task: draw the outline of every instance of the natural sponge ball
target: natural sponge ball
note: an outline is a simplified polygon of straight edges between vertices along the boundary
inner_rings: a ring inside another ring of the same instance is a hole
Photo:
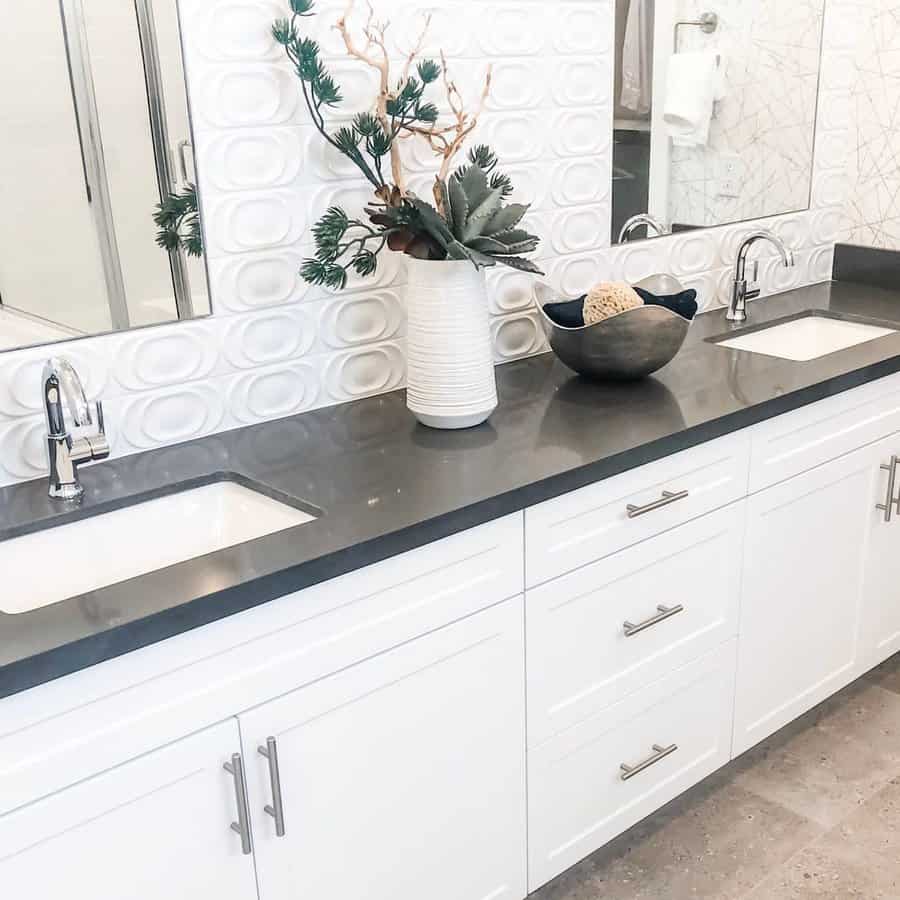
[[[642,299],[630,286],[624,283],[600,283],[587,294],[584,304],[583,314],[585,325],[591,325],[603,321],[611,316],[643,305]]]

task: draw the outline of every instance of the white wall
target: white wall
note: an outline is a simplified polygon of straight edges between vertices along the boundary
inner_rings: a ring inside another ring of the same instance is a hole
[[[195,121],[215,314],[207,320],[85,340],[63,348],[107,402],[115,456],[397,388],[404,384],[403,258],[387,257],[378,278],[337,296],[303,285],[296,272],[309,248],[309,226],[329,203],[360,200],[360,182],[316,140],[298,100],[296,83],[269,36],[269,23],[286,9],[281,0],[182,0],[189,86]],[[612,95],[613,0],[568,0],[551,4],[534,0],[378,0],[405,43],[415,31],[415,11],[433,10],[436,31],[463,83],[476,83],[488,57],[497,66],[493,105],[478,138],[495,143],[525,195],[536,201],[530,224],[546,237],[540,255],[551,279],[573,294],[602,279],[636,280],[655,271],[672,271],[698,287],[708,308],[725,302],[730,265],[747,224],[621,247],[609,248]],[[37,373],[46,349],[0,355],[0,483],[36,477],[44,471],[43,426],[38,407]],[[848,184],[842,162],[815,168],[812,211],[781,217],[772,223],[799,252],[797,269],[767,267],[766,284],[772,290],[828,279]],[[489,273],[492,325],[498,362],[546,348],[530,300],[528,279],[513,271]],[[828,4],[825,62],[819,142],[832,148],[849,145],[847,119],[833,110],[844,108],[853,86],[852,49],[845,46],[839,25],[843,1]],[[345,59],[324,17],[316,25],[349,98],[369,97],[368,75]],[[318,5],[332,20],[345,4],[324,0]],[[417,155],[422,182],[427,181],[427,156]]]
[[[848,15],[842,25],[846,33],[856,38],[857,83],[850,99],[850,109],[856,137],[849,158],[850,189],[846,205],[848,239],[854,243],[900,250],[900,120],[897,115],[900,98],[900,8],[894,0],[860,0],[854,16]]]

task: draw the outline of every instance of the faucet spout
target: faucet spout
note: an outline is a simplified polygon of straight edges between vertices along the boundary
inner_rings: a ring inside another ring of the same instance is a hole
[[[63,358],[51,358],[45,365],[42,377],[42,391],[46,422],[49,471],[49,497],[73,501],[82,497],[83,489],[78,478],[77,465],[83,462],[103,459],[109,456],[110,449],[106,436],[101,401],[96,402],[93,413],[87,400],[83,385],[76,371],[69,361]],[[86,437],[74,438],[65,422],[67,408],[75,427],[82,427],[96,423],[96,433]]]
[[[648,213],[642,213],[633,216],[626,221],[622,227],[619,234],[619,244],[624,243],[629,239],[631,234],[637,229],[643,226],[647,226],[648,237],[654,232],[658,237],[669,233],[668,227],[658,219]]]
[[[771,243],[780,254],[783,265],[787,268],[793,267],[795,263],[793,250],[787,246],[779,236],[769,229],[760,229],[749,234],[742,243],[739,249],[735,266],[733,286],[731,300],[726,316],[727,320],[734,322],[744,322],[747,318],[747,301],[760,296],[760,288],[749,290],[747,275],[747,267],[749,252],[756,243],[763,241]],[[752,281],[758,281],[759,265],[756,261]]]

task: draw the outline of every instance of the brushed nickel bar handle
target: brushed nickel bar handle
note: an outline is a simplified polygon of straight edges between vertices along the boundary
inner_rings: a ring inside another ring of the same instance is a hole
[[[900,497],[894,498],[897,476],[897,470],[900,465],[900,457],[893,455],[889,465],[882,464],[881,469],[889,472],[886,500],[884,504],[877,504],[876,509],[884,512],[884,521],[889,524],[892,520],[893,507],[896,502],[900,513]]]
[[[665,507],[685,499],[689,497],[689,491],[685,490],[677,492],[663,491],[660,499],[644,506],[638,506],[631,504],[627,505],[627,514],[630,519],[637,518]]]
[[[668,607],[664,605],[657,605],[658,613],[645,621],[636,624],[626,621],[623,624],[624,633],[625,637],[632,637],[684,611],[684,607],[681,603],[673,607]]]
[[[281,837],[285,836],[284,812],[276,738],[270,735],[267,739],[267,746],[258,746],[258,753],[268,760],[272,800],[272,805],[264,805],[264,811],[275,820],[276,836]]]
[[[226,762],[223,766],[224,770],[230,774],[233,779],[237,810],[238,821],[230,823],[230,828],[240,836],[241,840],[242,853],[249,856],[252,852],[252,847],[249,816],[249,810],[243,764],[241,755],[236,753],[232,755],[230,763]]]
[[[624,763],[620,765],[622,781],[627,781],[643,772],[678,750],[678,744],[673,744],[667,747],[654,744],[653,747],[654,754],[635,766],[630,766]]]

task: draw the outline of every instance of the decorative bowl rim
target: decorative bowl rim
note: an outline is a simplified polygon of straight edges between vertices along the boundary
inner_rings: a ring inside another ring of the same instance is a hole
[[[542,282],[534,289],[534,303],[543,318],[555,328],[566,332],[578,332],[604,325],[619,317],[646,310],[656,310],[664,314],[686,323],[690,326],[693,325],[694,319],[690,319],[666,307],[658,305],[644,305],[619,312],[607,317],[599,322],[581,326],[567,326],[560,324],[550,317],[544,308],[545,304],[540,302],[537,296],[537,287],[544,287],[551,291],[557,296],[555,289],[546,282]],[[660,277],[664,273],[658,273],[636,283],[638,287],[643,282],[655,277]],[[578,298],[559,299],[557,302],[570,302]],[[673,278],[678,284],[682,284],[675,276],[664,275]]]

